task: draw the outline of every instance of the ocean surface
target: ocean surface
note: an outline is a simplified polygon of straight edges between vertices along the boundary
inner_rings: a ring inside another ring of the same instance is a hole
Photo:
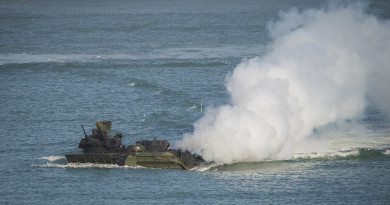
[[[369,106],[360,121],[364,128],[348,129],[344,134],[327,132],[325,138],[332,149],[306,152],[295,152],[291,159],[227,164],[211,164],[188,171],[169,170],[109,165],[67,164],[64,154],[78,152],[78,144],[83,135],[81,124],[89,134],[96,120],[109,120],[113,122],[113,133],[119,132],[123,134],[123,144],[130,145],[139,140],[156,138],[168,140],[172,144],[183,139],[185,134],[193,132],[195,123],[210,109],[230,103],[230,97],[225,85],[227,77],[242,60],[265,55],[270,49],[273,40],[268,31],[269,22],[278,21],[280,13],[294,9],[299,10],[327,8],[330,2],[320,0],[306,1],[302,0],[262,1],[249,0],[237,1],[207,0],[191,1],[174,0],[116,1],[90,0],[73,1],[47,0],[28,1],[16,0],[10,1],[0,0],[0,11],[0,204],[251,204],[390,204],[390,118],[374,106]],[[383,21],[390,20],[390,1],[365,1],[367,13]],[[345,4],[354,3],[346,0]]]

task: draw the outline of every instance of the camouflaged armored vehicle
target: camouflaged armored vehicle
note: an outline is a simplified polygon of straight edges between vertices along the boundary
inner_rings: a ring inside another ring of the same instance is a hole
[[[152,168],[157,168],[180,169],[187,170],[199,165],[204,161],[200,156],[194,155],[187,151],[182,151],[179,149],[169,149],[169,143],[165,140],[151,140],[137,141],[135,145],[131,145],[126,147],[121,143],[122,135],[117,133],[116,135],[112,137],[108,133],[111,129],[112,122],[108,121],[96,121],[96,129],[93,129],[91,135],[87,135],[83,127],[82,126],[85,137],[80,140],[79,147],[83,150],[83,154],[67,154],[65,155],[69,163],[88,163],[111,164],[116,164],[120,166],[140,166]]]

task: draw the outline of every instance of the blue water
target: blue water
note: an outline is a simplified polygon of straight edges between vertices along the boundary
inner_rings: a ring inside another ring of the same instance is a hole
[[[293,8],[300,10],[327,7],[328,1],[224,1],[220,0],[204,1],[123,1],[19,1],[0,1],[0,157],[0,204],[171,204],[175,203],[200,204],[390,204],[390,120],[374,107],[366,110],[366,117],[362,120],[368,127],[363,138],[355,139],[349,136],[335,143],[339,149],[329,152],[296,153],[292,159],[281,161],[269,161],[223,165],[210,165],[189,171],[166,170],[128,167],[68,164],[63,155],[67,153],[76,152],[78,143],[83,134],[80,125],[83,124],[87,131],[92,129],[96,120],[113,120],[113,133],[120,132],[124,135],[123,143],[129,145],[138,140],[158,138],[173,142],[183,139],[183,134],[193,132],[193,123],[200,119],[207,109],[230,103],[230,98],[225,87],[226,76],[244,59],[265,55],[272,40],[267,33],[267,23],[278,19],[278,13]],[[367,12],[383,20],[390,19],[390,1],[367,1]]]

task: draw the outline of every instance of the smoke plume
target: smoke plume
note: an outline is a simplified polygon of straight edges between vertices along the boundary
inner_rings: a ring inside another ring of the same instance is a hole
[[[283,159],[291,158],[298,143],[312,134],[313,130],[333,122],[361,117],[368,103],[374,104],[384,111],[390,113],[390,37],[390,21],[379,20],[374,16],[367,14],[363,5],[355,4],[341,7],[302,11],[292,10],[280,14],[280,21],[269,24],[269,32],[274,40],[269,52],[265,56],[242,61],[227,78],[227,89],[231,97],[231,104],[208,110],[202,118],[194,124],[194,133],[185,135],[178,146],[202,155],[206,160],[221,163],[228,163]]]

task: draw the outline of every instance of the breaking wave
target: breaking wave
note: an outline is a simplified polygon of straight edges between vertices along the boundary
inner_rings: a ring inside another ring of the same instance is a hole
[[[314,164],[311,162],[329,162],[361,160],[389,160],[390,154],[390,149],[377,149],[361,148],[357,149],[342,151],[324,152],[302,153],[297,153],[293,155],[292,159],[288,160],[265,160],[257,162],[241,162],[229,164],[208,164],[201,166],[193,168],[192,170],[197,171],[227,171],[231,172],[238,171],[249,171],[253,170],[269,172],[279,172],[285,170],[289,170],[294,169],[297,167],[310,167]]]
[[[214,168],[223,165],[221,164],[212,163],[208,163],[206,164],[202,164],[204,165],[197,166],[191,169],[191,171],[208,171]]]
[[[366,159],[389,155],[388,154],[389,150],[380,150],[368,148],[361,148],[357,149],[344,151],[324,152],[302,153],[298,153],[294,154],[293,159],[293,160],[304,161],[324,161],[345,160],[349,160]]]

